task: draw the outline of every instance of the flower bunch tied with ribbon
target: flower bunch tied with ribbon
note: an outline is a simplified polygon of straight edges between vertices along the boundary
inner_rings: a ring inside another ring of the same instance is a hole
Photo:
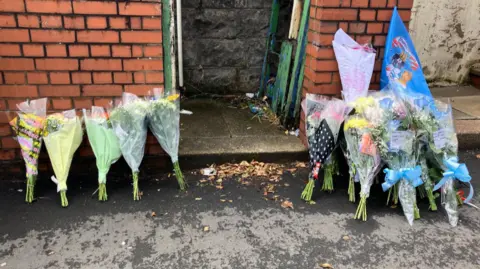
[[[60,194],[61,200],[61,204],[64,208],[68,206],[68,200],[66,195],[67,187],[67,180],[74,153],[79,147],[82,141],[83,132],[81,122],[74,110],[69,110],[62,113],[57,113],[50,115],[46,118],[44,133],[44,141],[55,175],[51,177],[52,181],[57,185],[57,190]]]
[[[438,123],[437,129],[432,130],[428,133],[429,139],[429,144],[428,155],[431,159],[436,167],[441,169],[443,173],[434,187],[434,191],[441,189],[441,202],[447,214],[450,224],[455,227],[458,223],[458,205],[464,203],[469,203],[473,197],[474,191],[471,181],[471,177],[465,164],[459,163],[458,154],[458,140],[455,132],[454,123],[451,106],[442,102],[436,100],[429,108],[431,113]],[[469,186],[469,193],[464,202],[458,194],[456,187],[456,182],[460,182]]]
[[[383,90],[382,94],[375,98],[378,107],[383,110],[381,120],[373,131],[374,139],[380,152],[382,160],[386,162],[388,168],[384,169],[385,177],[385,181],[382,185],[383,191],[389,191],[388,201],[393,194],[393,199],[396,204],[399,199],[405,215],[409,224],[412,225],[414,220],[420,217],[420,215],[416,200],[416,188],[424,183],[421,178],[422,171],[421,167],[417,165],[417,161],[419,146],[419,142],[416,138],[416,131],[412,126],[412,122],[407,110],[402,102],[398,100],[392,92]]]

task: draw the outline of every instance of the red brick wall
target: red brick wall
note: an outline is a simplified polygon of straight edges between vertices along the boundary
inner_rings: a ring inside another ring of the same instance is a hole
[[[338,67],[332,47],[332,40],[336,31],[341,28],[359,43],[371,43],[378,51],[370,87],[372,89],[379,89],[380,73],[384,52],[385,41],[393,8],[397,6],[400,15],[408,28],[413,0],[312,0],[310,10],[309,29],[305,73],[303,88],[303,96],[309,93],[340,96],[342,88],[338,71]],[[303,140],[305,143],[305,116],[302,112],[300,126]]]
[[[71,109],[89,108],[93,105],[106,106],[120,96],[125,90],[142,96],[155,87],[162,87],[164,79],[163,72],[161,18],[161,0],[126,1],[106,0],[102,1],[62,0],[0,0],[0,161],[16,159],[20,158],[17,142],[13,140],[8,120],[15,116],[16,104],[28,98],[49,97],[48,107],[50,112]],[[149,138],[147,153],[157,154],[162,151],[154,139]],[[80,154],[88,156],[92,154],[89,147],[85,146],[80,149]]]

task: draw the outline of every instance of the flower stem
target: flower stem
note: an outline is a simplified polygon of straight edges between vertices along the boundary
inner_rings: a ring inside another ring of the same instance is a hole
[[[420,219],[420,212],[418,207],[416,203],[414,205],[414,219]]]
[[[330,164],[326,166],[324,172],[324,179],[322,187],[322,191],[326,191],[331,192],[334,190],[333,183],[333,169],[332,164]]]
[[[60,191],[61,203],[62,207],[68,207],[68,200],[66,195],[66,191],[65,190],[61,190],[63,191]]]
[[[108,197],[106,189],[106,185],[105,183],[101,183],[100,185],[99,183],[99,188],[98,195],[99,193],[98,197],[99,201],[107,201],[108,199]]]
[[[27,181],[26,192],[26,196],[25,201],[28,203],[32,203],[34,200],[34,191],[36,180],[36,175],[27,175]]]
[[[457,191],[456,195],[457,203],[460,207],[461,206],[463,205],[463,201],[459,194],[458,193]]]
[[[354,177],[350,176],[348,192],[349,196],[349,201],[355,203],[356,198],[355,195],[355,186]]]
[[[133,172],[133,200],[137,201],[140,200],[139,190],[138,185],[139,176],[139,172]]]
[[[354,219],[361,219],[364,221],[368,220],[367,219],[367,212],[366,207],[367,201],[367,197],[363,195],[361,195],[361,199],[359,205],[358,205],[356,213]]]
[[[429,189],[426,189],[427,195],[430,205],[429,209],[432,211],[437,211],[437,207],[434,194],[433,195],[433,191],[430,187]]]
[[[177,179],[178,185],[179,183],[180,190],[185,191],[189,185],[185,182],[183,174],[180,168],[179,163],[177,160],[173,165],[174,167],[174,171]]]
[[[313,191],[315,186],[315,180],[313,179],[309,179],[309,181],[305,187],[301,195],[301,199],[308,202],[312,200]]]

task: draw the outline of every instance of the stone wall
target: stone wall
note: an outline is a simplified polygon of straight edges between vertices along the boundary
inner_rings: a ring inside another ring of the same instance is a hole
[[[429,82],[444,82],[463,83],[468,81],[468,75],[471,66],[476,63],[480,63],[480,0],[459,0],[455,1],[445,0],[426,1],[422,0],[415,0],[412,12],[412,20],[410,26],[410,32],[423,67],[424,74]]]
[[[254,92],[258,90],[260,74],[266,47],[266,36],[268,31],[272,0],[184,0],[182,17],[183,23],[185,82],[188,94],[193,95],[201,93],[213,93],[222,94],[246,92]],[[280,22],[279,37],[286,36],[290,20],[291,1],[283,1]]]

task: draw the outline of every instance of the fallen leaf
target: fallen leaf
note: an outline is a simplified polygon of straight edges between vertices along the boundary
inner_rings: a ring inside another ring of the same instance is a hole
[[[220,203],[221,201],[222,203],[227,201],[224,199],[220,199]]]
[[[333,269],[334,268],[331,264],[327,263],[324,263],[319,266],[325,269]]]
[[[222,190],[225,188],[221,185],[216,185],[216,189]]]
[[[8,263],[4,262],[0,264],[0,267],[3,267],[7,265],[7,264]]]
[[[280,205],[284,208],[289,208],[293,209],[293,203],[291,201],[287,200],[286,200]]]
[[[390,207],[393,209],[397,208],[397,205],[395,204],[391,205]]]
[[[222,183],[223,181],[224,180],[220,178],[215,181],[218,183]]]
[[[288,130],[286,130],[285,133],[287,136],[289,134]]]
[[[209,232],[210,229],[209,226],[204,226],[203,231],[205,232]]]
[[[196,201],[201,201],[203,199],[200,197],[195,198]]]
[[[298,168],[305,168],[306,167],[306,163],[302,162],[297,162],[295,166]]]
[[[289,187],[291,185],[287,183],[284,184],[285,187]]]
[[[232,203],[234,201],[232,200],[228,200],[229,203]]]
[[[480,154],[477,154],[476,157],[478,159],[480,159]]]
[[[246,161],[242,161],[240,164],[240,166],[250,166],[250,164]]]
[[[210,176],[208,179],[211,181],[215,179],[215,176]]]
[[[198,182],[202,183],[206,183],[210,181],[206,179],[202,179]]]
[[[155,217],[156,216],[156,212],[152,211],[151,213],[151,217]]]
[[[49,256],[54,254],[55,252],[51,250],[50,250],[46,252],[46,255]]]
[[[346,236],[343,236],[343,240],[347,241],[351,239],[350,238],[348,235],[344,235]]]

